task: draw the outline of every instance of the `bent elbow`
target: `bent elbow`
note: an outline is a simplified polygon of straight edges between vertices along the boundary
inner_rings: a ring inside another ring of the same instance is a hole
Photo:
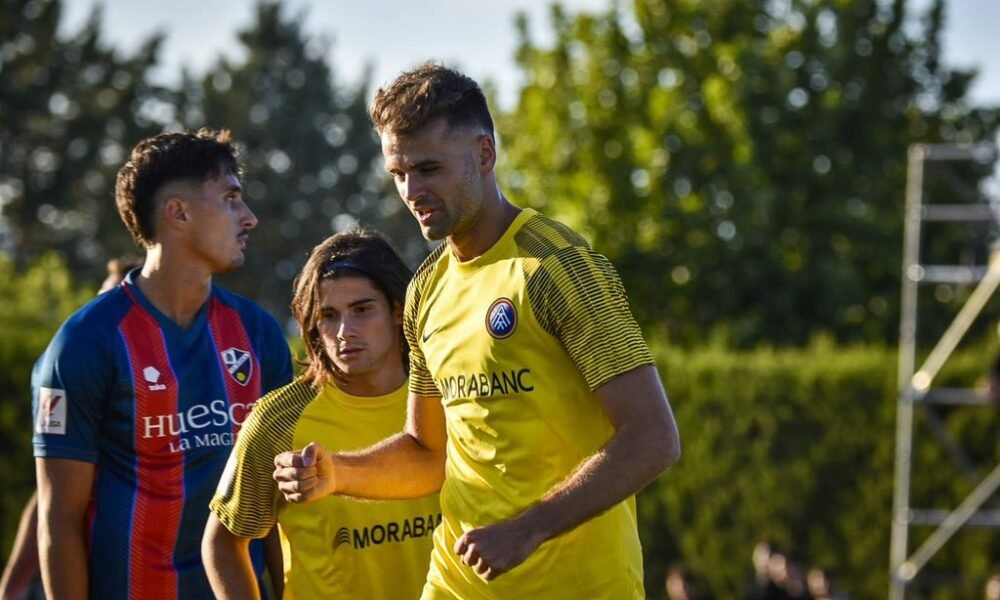
[[[679,436],[675,425],[672,423],[659,434],[655,450],[655,455],[657,460],[658,474],[662,473],[679,461],[681,454],[681,446]]]
[[[672,466],[679,461],[682,453],[679,437],[675,433],[668,442],[667,448],[664,454],[664,462],[665,460],[664,470]]]

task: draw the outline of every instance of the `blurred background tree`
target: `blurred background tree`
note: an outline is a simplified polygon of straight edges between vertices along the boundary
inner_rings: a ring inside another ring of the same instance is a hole
[[[166,91],[150,83],[149,72],[156,63],[160,37],[150,38],[133,56],[127,56],[102,39],[100,11],[95,10],[81,30],[57,35],[62,9],[59,0],[0,0],[0,213],[0,246],[22,268],[49,250],[61,253],[71,270],[93,281],[103,276],[107,258],[135,249],[114,208],[113,193],[115,175],[135,141],[163,129],[150,110],[164,97]]]
[[[527,82],[515,108],[500,119],[505,145],[504,185],[514,201],[543,209],[582,231],[620,270],[639,318],[677,343],[692,344],[714,335],[742,348],[758,343],[801,344],[819,332],[830,332],[840,340],[892,340],[896,337],[906,151],[910,143],[970,143],[994,139],[1000,119],[998,109],[971,106],[966,97],[974,73],[950,69],[939,61],[944,1],[933,1],[918,23],[906,2],[852,1],[634,0],[599,14],[566,15],[557,5],[552,8],[555,41],[551,47],[535,46],[522,19],[518,61]],[[980,169],[967,183],[972,189],[989,170]]]

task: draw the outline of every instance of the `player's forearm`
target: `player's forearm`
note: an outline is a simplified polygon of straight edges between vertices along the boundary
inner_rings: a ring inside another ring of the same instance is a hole
[[[84,600],[88,597],[89,581],[86,546],[83,516],[59,512],[43,508],[46,503],[42,500],[37,536],[40,565],[46,597],[51,600]]]
[[[271,586],[274,598],[283,598],[284,584],[284,567],[280,536],[277,525],[275,525],[267,535],[264,542],[264,555],[266,568],[270,577]]]
[[[0,598],[4,599],[19,597],[23,591],[39,572],[39,565],[37,535],[37,494],[33,494],[29,499],[23,511],[16,536],[7,565],[0,580]]]
[[[249,539],[234,535],[212,514],[209,519],[202,542],[202,558],[209,581],[216,598],[221,600],[240,599],[259,600],[260,596],[255,574],[249,554]]]
[[[631,496],[655,478],[679,458],[680,449],[675,429],[670,432],[652,431],[643,426],[629,427],[620,427],[606,446],[583,463],[565,481],[548,492],[541,500],[516,518],[522,521],[527,531],[538,531],[543,542],[567,532],[602,513]]]
[[[422,445],[413,435],[403,432],[361,452],[334,455],[333,462],[335,493],[355,497],[386,500],[422,497],[439,491],[443,482],[445,457],[443,449],[432,449]]]

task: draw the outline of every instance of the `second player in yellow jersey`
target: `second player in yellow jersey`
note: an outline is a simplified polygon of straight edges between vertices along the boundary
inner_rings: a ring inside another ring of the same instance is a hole
[[[407,371],[406,344],[401,333],[401,303],[410,272],[385,239],[373,232],[348,231],[330,238],[314,250],[297,281],[292,310],[301,327],[307,350],[308,367],[303,377],[260,400],[243,427],[213,501],[204,544],[213,589],[219,598],[245,598],[250,591],[244,586],[246,573],[241,567],[246,540],[264,535],[276,522],[280,529],[284,562],[284,599],[323,598],[413,600],[418,597],[427,573],[433,532],[441,519],[437,494],[389,502],[366,502],[333,496],[307,505],[283,502],[272,478],[274,455],[312,443],[340,451],[364,448],[402,429],[405,420]]]

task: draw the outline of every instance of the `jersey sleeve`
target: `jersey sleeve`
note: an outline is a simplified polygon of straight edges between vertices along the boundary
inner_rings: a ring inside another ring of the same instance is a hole
[[[562,249],[545,258],[537,272],[529,279],[528,292],[536,316],[543,327],[559,339],[592,391],[618,376],[641,366],[653,364],[653,357],[630,310],[624,288],[617,272],[605,257],[584,246],[570,246]]]
[[[209,507],[230,532],[238,536],[249,538],[263,538],[276,522],[279,493],[272,476],[275,456],[290,449],[296,422],[301,410],[294,401],[296,396],[310,393],[307,384],[296,382],[268,394],[259,401],[242,426]]]
[[[100,422],[104,399],[108,397],[113,377],[108,349],[102,345],[101,338],[92,332],[88,333],[83,323],[71,318],[60,328],[35,366],[32,373],[33,455],[42,458],[62,458],[94,463],[98,462]]]
[[[420,300],[422,296],[422,287],[426,280],[425,272],[420,272],[411,281],[407,289],[403,320],[403,330],[409,349],[409,391],[420,396],[441,396],[440,392],[436,386],[426,364],[426,360],[420,344],[420,335],[417,322],[419,311]]]

